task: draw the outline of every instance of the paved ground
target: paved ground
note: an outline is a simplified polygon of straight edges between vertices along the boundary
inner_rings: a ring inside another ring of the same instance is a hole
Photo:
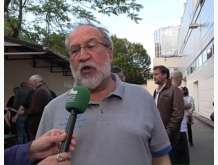
[[[213,127],[207,125],[197,119],[195,119],[193,124],[192,127],[194,142],[194,147],[190,147],[190,157],[191,161],[190,165],[214,165],[214,131]]]

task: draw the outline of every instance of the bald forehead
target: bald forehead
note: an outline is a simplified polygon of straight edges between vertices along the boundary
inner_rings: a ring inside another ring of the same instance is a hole
[[[71,40],[71,41],[75,39],[76,40],[86,40],[92,38],[96,38],[100,40],[101,40],[102,36],[99,30],[95,27],[87,25],[81,25],[83,26],[76,27],[74,31],[72,32],[71,33],[69,37]]]
[[[77,27],[76,27],[73,32],[80,31],[86,30],[85,31],[87,30],[90,31],[94,31],[98,33],[99,33],[99,31],[96,27],[88,25],[82,25]]]

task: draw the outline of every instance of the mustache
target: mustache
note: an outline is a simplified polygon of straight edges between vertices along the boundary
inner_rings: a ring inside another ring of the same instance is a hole
[[[89,61],[91,62],[80,63],[78,68],[78,72],[79,71],[85,67],[92,67],[97,68],[97,65],[93,62]]]

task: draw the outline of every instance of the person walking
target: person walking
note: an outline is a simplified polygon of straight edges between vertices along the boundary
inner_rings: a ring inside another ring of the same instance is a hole
[[[187,117],[187,121],[188,135],[188,139],[190,146],[193,146],[194,145],[193,140],[192,131],[193,117],[193,113],[195,109],[194,100],[192,96],[189,96],[189,92],[187,87],[182,87],[183,92],[184,96],[185,110]]]
[[[163,122],[172,146],[172,149],[170,153],[170,157],[172,164],[178,164],[182,162],[180,158],[181,156],[179,150],[178,144],[180,140],[180,128],[181,124],[184,114],[184,103],[182,91],[177,87],[171,84],[170,73],[168,68],[162,65],[157,65],[159,66],[154,66],[153,71],[153,75],[154,81],[158,86],[156,90],[154,92],[154,99],[161,116]]]

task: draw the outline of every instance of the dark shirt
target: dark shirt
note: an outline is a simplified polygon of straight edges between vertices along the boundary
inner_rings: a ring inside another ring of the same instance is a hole
[[[14,88],[14,94],[15,94],[13,107],[18,110],[21,105],[26,109],[28,109],[30,105],[33,92],[33,88],[26,86],[22,86]]]
[[[30,163],[28,156],[29,156],[29,152],[30,144],[32,143],[28,143],[26,144],[16,145],[12,147],[6,149],[4,153],[4,164],[7,165],[29,165]]]
[[[28,139],[31,140],[35,139],[35,137],[42,114],[45,106],[53,99],[54,95],[46,85],[47,84],[42,84],[35,90],[32,96],[32,99],[29,110],[28,109],[28,114],[25,125],[28,135]]]

